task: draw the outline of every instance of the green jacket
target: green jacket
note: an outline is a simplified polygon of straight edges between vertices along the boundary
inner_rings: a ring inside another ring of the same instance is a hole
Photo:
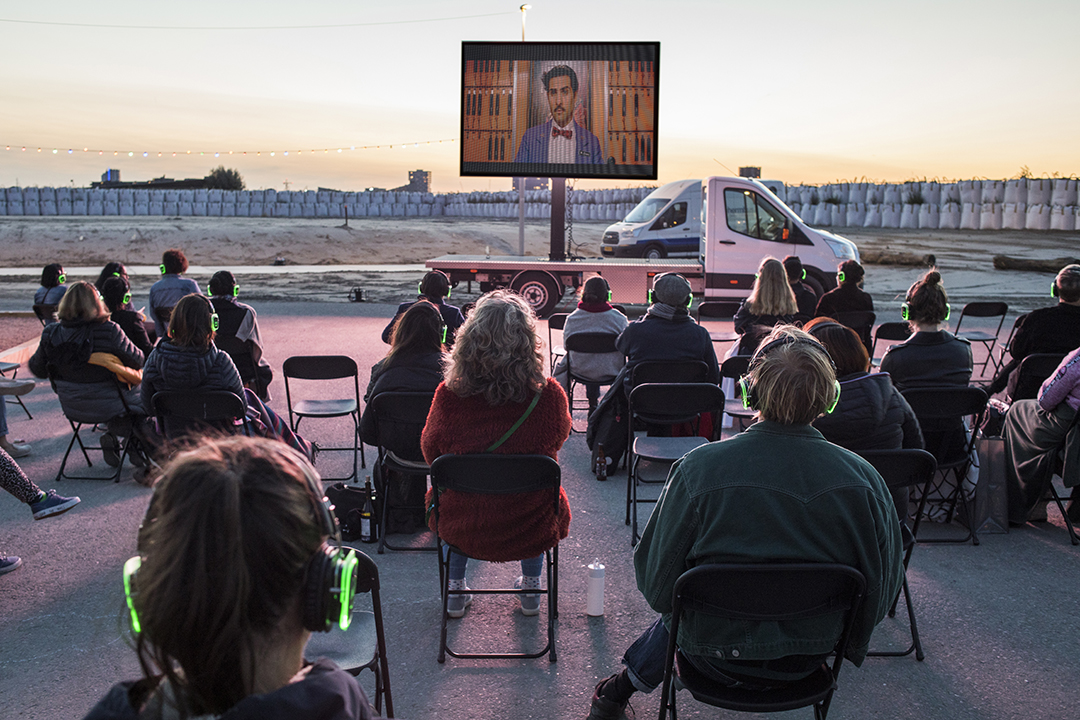
[[[847,564],[861,571],[866,579],[866,596],[846,656],[858,666],[865,657],[873,628],[884,617],[902,585],[903,572],[900,530],[893,502],[881,476],[861,457],[828,442],[815,428],[760,421],[736,437],[694,450],[674,465],[661,497],[645,528],[634,557],[638,587],[652,607],[669,623],[674,583],[683,572],[703,563],[810,562]],[[797,655],[828,654],[839,631],[829,620],[748,625],[688,614],[680,625],[678,644],[683,652],[718,660],[764,660]]]

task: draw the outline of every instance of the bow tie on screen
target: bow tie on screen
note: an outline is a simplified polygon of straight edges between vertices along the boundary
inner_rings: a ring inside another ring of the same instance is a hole
[[[557,128],[553,127],[552,130],[552,138],[562,136],[568,139],[572,139],[573,135],[572,131],[568,130],[561,130]]]

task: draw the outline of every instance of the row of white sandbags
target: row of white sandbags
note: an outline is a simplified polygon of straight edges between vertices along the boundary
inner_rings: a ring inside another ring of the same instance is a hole
[[[1080,229],[1078,222],[1080,215],[1076,206],[1011,203],[985,203],[909,204],[821,203],[803,206],[794,202],[790,207],[811,226],[880,228],[996,230],[1050,230],[1073,231]]]
[[[514,203],[450,203],[445,206],[444,214],[448,216],[466,217],[518,218],[518,205]],[[623,219],[633,208],[634,204],[626,203],[624,204],[594,204],[570,205],[569,212],[574,220],[584,222],[592,221],[613,222]],[[550,218],[550,204],[539,202],[529,202],[525,204],[525,218]]]
[[[1013,204],[1059,206],[1077,205],[1080,181],[1072,178],[1038,179],[1021,178],[1010,180],[970,180],[953,183],[942,183],[935,181],[918,181],[890,184],[860,183],[836,183],[819,186],[787,186],[782,199],[789,204],[807,205],[821,203],[831,200],[840,204],[920,204],[943,205],[950,203],[993,204]]]
[[[346,217],[365,217],[392,216],[399,217],[443,215],[443,205],[419,204],[383,203],[379,204],[289,203],[265,203],[261,202],[241,203],[203,202],[140,202],[133,205],[84,201],[13,203],[0,202],[0,215],[18,216],[191,216],[228,217]]]

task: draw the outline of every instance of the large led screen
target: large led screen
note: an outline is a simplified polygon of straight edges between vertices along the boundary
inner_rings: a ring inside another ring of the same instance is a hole
[[[462,49],[461,176],[512,176],[629,179],[657,179],[659,43],[507,43],[463,42]]]

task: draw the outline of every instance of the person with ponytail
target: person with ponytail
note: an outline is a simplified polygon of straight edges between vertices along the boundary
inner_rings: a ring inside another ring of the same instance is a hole
[[[86,716],[86,720],[156,720],[226,718],[230,720],[368,720],[374,714],[356,679],[327,659],[305,658],[305,647],[313,629],[329,629],[323,613],[311,612],[333,602],[323,580],[328,565],[349,561],[334,544],[336,529],[323,497],[318,474],[305,458],[280,443],[254,438],[234,437],[206,441],[178,455],[164,469],[138,533],[138,556],[125,563],[124,579],[141,679],[115,684]]]
[[[400,304],[393,318],[384,329],[381,337],[384,343],[391,344],[394,326],[407,310],[417,302],[426,300],[435,306],[439,311],[448,330],[446,341],[448,347],[452,346],[457,330],[464,322],[464,315],[460,309],[446,302],[451,294],[451,283],[449,277],[441,271],[433,270],[426,273],[418,285],[418,299],[414,301],[408,301]]]

